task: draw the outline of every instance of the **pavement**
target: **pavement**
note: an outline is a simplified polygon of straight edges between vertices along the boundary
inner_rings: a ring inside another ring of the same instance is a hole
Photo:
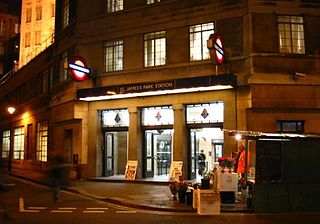
[[[169,189],[168,181],[163,181],[147,180],[143,179],[139,180],[126,180],[123,178],[114,178],[92,177],[85,180],[70,180],[70,184],[68,187],[64,187],[63,190],[79,194],[99,200],[119,205],[140,209],[173,212],[179,212],[196,213],[196,209],[192,209],[192,204],[190,205],[179,203],[178,200],[173,198]],[[43,185],[48,185],[48,183],[42,174],[37,172],[23,171],[18,172],[12,171],[9,175]],[[221,212],[251,212],[246,208],[245,203],[239,201],[233,204],[221,205]]]

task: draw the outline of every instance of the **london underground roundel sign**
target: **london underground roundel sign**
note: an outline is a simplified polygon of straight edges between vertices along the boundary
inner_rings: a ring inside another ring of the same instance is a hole
[[[224,57],[225,52],[224,54],[223,43],[221,37],[222,36],[215,34],[217,35],[214,35],[213,43],[214,51],[214,55],[218,63],[218,64],[222,64],[224,60],[225,55]]]
[[[87,64],[83,58],[79,56],[73,58],[72,62],[68,63],[68,65],[71,70],[73,78],[77,81],[82,81],[86,79],[90,72],[90,70],[87,66]]]

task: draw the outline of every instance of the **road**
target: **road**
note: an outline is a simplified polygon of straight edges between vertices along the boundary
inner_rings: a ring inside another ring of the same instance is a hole
[[[319,223],[320,213],[296,214],[283,214],[267,215],[245,214],[234,213],[232,214],[223,214],[216,216],[199,216],[195,214],[185,213],[173,213],[153,211],[138,210],[124,207],[92,199],[73,193],[63,191],[61,195],[62,202],[54,202],[49,188],[16,178],[11,178],[7,181],[16,185],[10,191],[0,192],[0,224],[12,223],[17,224],[96,224],[110,224],[138,224],[164,223],[171,224],[193,224],[197,223],[206,224],[222,224],[235,223],[239,224],[244,223],[264,224],[268,223],[277,224],[314,223]]]

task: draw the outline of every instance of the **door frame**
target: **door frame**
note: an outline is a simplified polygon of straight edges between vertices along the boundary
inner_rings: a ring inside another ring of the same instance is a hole
[[[129,134],[128,131],[128,127],[107,127],[109,128],[104,127],[103,129],[102,127],[103,144],[102,148],[103,154],[101,160],[102,158],[102,176],[107,176],[106,173],[106,148],[107,150],[106,141],[106,133],[115,132],[127,132],[127,136]],[[128,152],[128,145],[127,147],[127,154]],[[114,142],[112,143],[114,144]],[[112,146],[114,147],[114,145]],[[114,161],[113,162],[114,164]]]
[[[194,161],[192,161],[192,157],[191,150],[192,150],[191,145],[191,130],[194,129],[213,128],[221,128],[219,129],[223,130],[223,123],[218,122],[220,123],[216,123],[198,124],[188,124],[187,127],[187,135],[188,148],[187,146],[188,153],[187,151],[188,158],[188,162],[190,162],[191,166],[188,167],[187,172],[187,177],[190,179],[195,179],[197,175],[197,173],[196,171],[198,166],[197,161],[197,154],[195,154],[195,156]],[[195,169],[195,171],[196,172],[192,173],[192,162],[194,162]],[[195,139],[193,140],[196,145],[196,134],[194,137]],[[223,143],[221,143],[223,148],[224,141]],[[196,153],[196,147],[195,149],[195,153]]]
[[[143,158],[142,157],[143,165],[142,163],[143,173],[143,178],[152,177],[154,177],[154,162],[155,162],[153,157],[154,153],[154,134],[152,133],[151,145],[152,149],[151,150],[152,160],[151,164],[152,168],[152,171],[147,171],[147,154],[146,156],[147,150],[146,151],[147,143],[147,136],[146,138],[147,131],[156,130],[164,130],[162,129],[174,130],[172,125],[165,126],[161,125],[162,126],[147,126],[143,127],[143,135],[142,133],[143,139],[143,154],[142,152]],[[173,140],[170,144],[174,144]],[[174,153],[172,152],[173,148],[171,148],[171,153]]]

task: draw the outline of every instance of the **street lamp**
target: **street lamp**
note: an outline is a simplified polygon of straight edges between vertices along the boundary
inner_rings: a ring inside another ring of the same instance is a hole
[[[8,107],[8,111],[11,116],[15,111],[16,109],[13,107]]]
[[[10,115],[10,147],[9,151],[8,166],[8,171],[11,171],[11,166],[13,151],[13,140],[11,130],[12,132],[11,128],[12,130],[12,121],[13,113],[14,113],[16,109],[13,107],[8,107],[8,109],[7,109]]]

